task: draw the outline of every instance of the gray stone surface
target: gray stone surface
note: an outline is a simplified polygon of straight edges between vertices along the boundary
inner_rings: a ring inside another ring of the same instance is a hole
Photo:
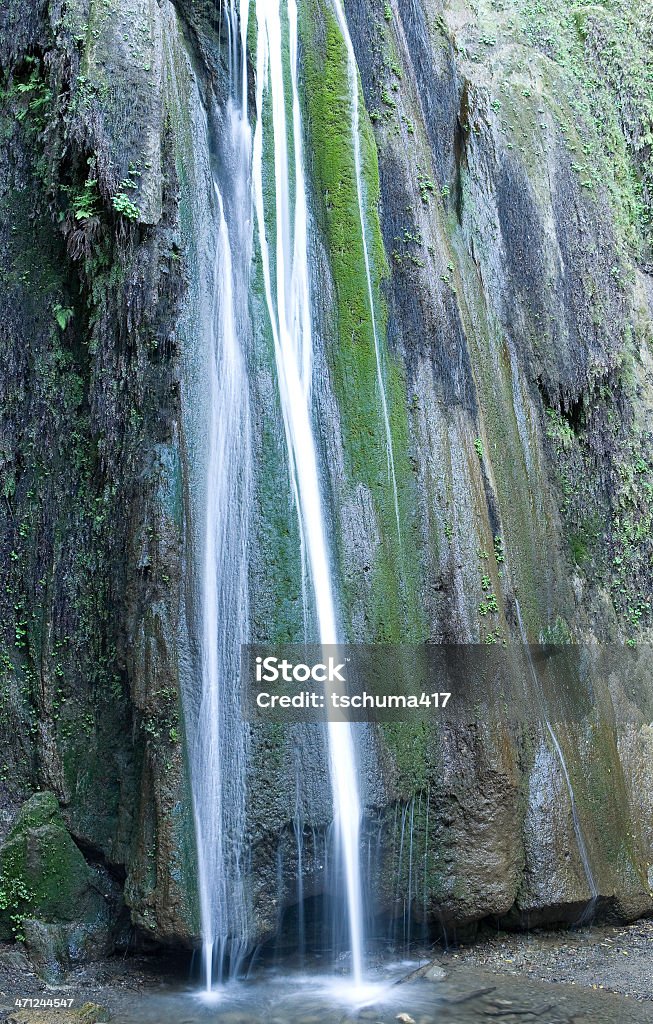
[[[410,512],[401,564],[375,482],[352,479],[333,353],[339,281],[314,180],[320,349],[316,393],[344,614],[351,639],[619,641],[650,638],[652,331],[651,260],[637,205],[648,205],[646,107],[638,79],[645,28],[636,32],[637,4],[621,25],[597,7],[576,18],[553,0],[543,27],[517,2],[479,14],[470,4],[393,0],[387,19],[380,4],[355,0],[347,8],[379,158],[379,225],[390,267],[383,282],[389,352],[403,388],[398,420],[407,424],[404,501]],[[3,829],[37,785],[55,793],[68,829],[83,851],[121,877],[137,934],[159,942],[192,945],[198,937],[192,829],[180,697],[197,679],[192,565],[187,558],[199,499],[202,381],[196,310],[207,285],[199,252],[206,237],[206,170],[211,156],[197,134],[207,96],[223,96],[225,71],[216,42],[213,6],[181,2],[33,4],[9,0],[0,13],[0,59],[5,77],[0,160],[3,319],[2,524],[2,815]],[[410,893],[416,918],[448,928],[495,916],[517,923],[570,919],[588,896],[560,765],[542,730],[430,730],[409,726],[365,731],[360,740],[367,833],[381,851],[371,882],[381,910],[401,919],[409,884],[406,850],[400,866],[397,823],[412,821],[415,860]],[[625,696],[614,691],[615,718],[598,708],[592,727],[561,736],[604,911],[628,918],[651,910],[651,749],[647,701],[638,698],[623,714]],[[306,896],[324,887],[322,837],[331,815],[324,737],[316,728],[287,735],[262,728],[253,732],[249,778],[253,933],[264,939],[296,896],[297,852],[292,824],[298,776],[304,784]],[[281,426],[257,453],[259,481],[253,517],[253,628],[291,636],[300,621],[296,525],[287,494]],[[63,919],[32,927],[33,950],[96,941]],[[253,388],[265,416],[274,417],[274,387],[266,354],[258,353]],[[624,29],[637,44],[623,66],[609,58]],[[114,201],[123,194],[135,205],[130,218],[119,214]],[[283,601],[269,585],[272,568],[284,581]],[[322,39],[323,6],[311,9]],[[490,586],[498,611],[482,610]],[[634,177],[645,180],[635,204]]]

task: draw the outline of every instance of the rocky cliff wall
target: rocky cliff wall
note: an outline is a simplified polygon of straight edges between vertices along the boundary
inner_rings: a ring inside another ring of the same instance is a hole
[[[343,50],[327,4],[306,0],[300,6],[302,81],[311,185],[319,346],[316,398],[342,617],[350,640],[636,642],[650,637],[651,481],[650,73],[644,7],[607,2],[593,6],[429,4],[416,0],[351,2],[348,14],[365,103],[363,156],[376,314],[381,332],[402,529],[400,545],[387,475],[358,237],[351,227],[355,200]],[[225,89],[215,5],[92,0],[30,5],[13,0],[0,13],[2,76],[1,229],[3,233],[2,620],[3,819],[7,829],[19,804],[37,787],[55,793],[71,836],[88,859],[120,883],[137,934],[162,942],[191,944],[197,936],[193,844],[180,697],[197,679],[193,551],[202,499],[202,333],[210,237],[207,175]],[[382,851],[372,881],[382,911],[404,918],[410,871],[396,838],[408,822],[421,873],[412,911],[433,925],[469,922],[490,915],[517,922],[575,917],[589,896],[562,767],[542,726],[433,732],[408,723],[365,732],[363,764],[369,833]],[[604,910],[630,916],[650,910],[651,812],[650,686],[645,671],[637,699],[614,690],[616,721],[604,709],[560,736]],[[330,814],[323,736],[269,729],[252,734],[250,776],[251,892],[256,932],[273,933],[283,905],[297,899],[296,779],[303,779],[305,896],[325,886],[321,838]],[[259,412],[252,576],[253,630],[258,638],[297,639],[302,620],[300,566],[268,340],[260,332],[252,386]],[[13,913],[29,918],[29,900],[12,889]]]

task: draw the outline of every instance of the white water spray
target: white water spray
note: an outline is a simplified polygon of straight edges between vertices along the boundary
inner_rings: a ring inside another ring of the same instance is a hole
[[[386,437],[388,472],[393,491],[394,509],[399,541],[401,544],[401,532],[397,486],[394,459],[394,453],[385,386],[382,361],[382,351],[377,322],[372,281],[371,266],[366,229],[365,202],[362,167],[360,106],[358,68],[345,14],[341,0],[333,0],[334,8],[339,27],[347,50],[347,67],[352,119],[352,138],[357,191],[357,199],[370,315],[375,349],[377,380]]]
[[[337,644],[338,635],[320,487],[316,446],[311,417],[310,402],[313,346],[307,242],[308,218],[302,144],[302,128],[297,78],[297,9],[295,0],[287,0],[288,54],[284,54],[279,0],[256,0],[257,34],[256,75],[256,127],[254,139],[252,181],[262,263],[265,297],[271,326],[292,485],[299,521],[303,560],[312,586],[320,643]],[[360,808],[357,780],[358,774],[351,725],[328,722],[329,755],[336,839],[345,875],[353,978],[360,983],[363,970],[363,916],[359,858]],[[272,152],[264,152],[264,107],[267,101],[271,108]],[[267,211],[275,227],[274,236],[269,239],[265,197],[274,189],[273,209]],[[291,128],[292,152],[287,145]],[[287,125],[287,111],[292,121]]]
[[[203,973],[206,992],[237,974],[249,947],[249,916],[244,881],[247,866],[246,827],[246,788],[247,735],[241,716],[240,645],[248,640],[248,513],[251,483],[251,428],[245,355],[242,346],[248,332],[248,281],[251,246],[251,219],[247,215],[249,199],[250,129],[245,115],[246,89],[237,39],[238,19],[233,0],[228,9],[231,92],[224,109],[219,143],[227,174],[213,169],[214,255],[211,314],[206,327],[208,346],[206,389],[208,394],[206,487],[201,596],[202,634],[201,692],[188,742],[198,861],[198,888],[203,946]],[[206,120],[207,148],[211,128]]]

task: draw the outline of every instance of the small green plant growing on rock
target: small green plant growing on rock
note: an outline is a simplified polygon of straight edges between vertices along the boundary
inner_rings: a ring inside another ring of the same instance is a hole
[[[496,535],[493,542],[495,558],[496,561],[499,565],[505,562],[505,554],[504,547],[502,539],[499,535]]]
[[[51,308],[55,319],[61,330],[65,330],[68,324],[74,315],[73,309],[69,307],[64,307],[59,303],[57,303]]]
[[[384,7],[384,19],[389,23],[392,19],[392,9],[390,3],[385,2]]]
[[[484,450],[482,441],[480,437],[476,437],[474,441],[474,446],[477,456],[482,463],[484,456]]]
[[[21,878],[10,877],[3,874],[0,878],[0,912],[8,912],[12,932],[17,941],[21,941],[25,938],[21,927],[26,914],[20,910],[33,899],[33,893]]]
[[[52,94],[43,77],[39,60],[33,56],[27,56],[25,60],[25,64],[29,70],[29,76],[26,81],[16,83],[9,92],[9,96],[13,95],[26,97],[28,103],[16,112],[16,119],[20,122],[24,121],[29,115],[34,127],[39,130],[45,126],[45,117],[48,106],[52,98]]]
[[[129,197],[123,190],[112,197],[112,206],[116,212],[128,220],[133,221],[137,221],[141,216],[141,212],[139,208]]]
[[[132,164],[129,165],[129,175],[120,183],[118,192],[112,198],[112,205],[115,211],[128,220],[135,221],[141,218],[141,211],[137,205],[129,198],[128,191],[137,189],[138,185],[134,178],[140,177],[141,172]]]
[[[76,221],[84,221],[99,216],[100,208],[100,198],[97,183],[97,179],[88,179],[81,189],[75,190],[69,187],[64,186],[64,190],[70,193],[73,216]]]
[[[546,410],[548,422],[546,432],[547,437],[554,442],[555,447],[566,451],[572,444],[575,439],[574,431],[570,425],[557,410],[550,408]]]
[[[396,103],[385,86],[382,91],[382,95],[381,97],[384,104],[392,109],[396,108]]]
[[[428,205],[430,201],[430,197],[435,193],[435,186],[433,181],[425,174],[420,170],[418,173],[418,185],[422,202],[426,205]]]
[[[500,643],[504,646],[506,646],[507,642],[502,632],[499,628],[496,628],[485,635],[484,643],[487,645]]]
[[[494,594],[488,594],[487,598],[479,604],[479,614],[484,616],[490,613],[498,613],[499,609],[496,597]]]

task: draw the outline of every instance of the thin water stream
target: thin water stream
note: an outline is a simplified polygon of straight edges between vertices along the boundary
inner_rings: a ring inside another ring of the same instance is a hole
[[[256,62],[256,126],[253,151],[253,191],[266,301],[272,335],[292,485],[299,522],[304,569],[309,581],[320,643],[333,646],[339,641],[316,442],[311,413],[311,393],[313,354],[310,273],[308,254],[308,210],[302,142],[303,132],[299,100],[297,59],[298,51],[296,0],[287,0],[288,50],[284,52],[279,0],[258,0],[255,7],[258,27]],[[363,972],[363,912],[359,855],[361,809],[352,726],[346,723],[329,721],[327,728],[337,850],[341,858],[345,881],[353,980],[360,982]],[[271,105],[272,154],[265,152],[264,127],[267,103]],[[274,189],[274,209],[266,209],[266,196]]]
[[[393,444],[385,385],[381,343],[379,332],[372,280],[372,272],[367,235],[367,218],[365,212],[365,191],[361,145],[361,124],[358,68],[345,13],[341,0],[333,0],[336,15],[341,33],[347,49],[347,65],[352,124],[352,138],[357,194],[357,200],[369,310],[375,350],[377,382],[386,438],[388,473],[392,488],[398,540],[401,544],[401,529]]]
[[[569,773],[565,757],[553,727],[549,719],[545,717],[545,725],[557,757],[560,764],[569,798],[573,827],[577,845],[590,893],[590,899],[581,919],[583,923],[592,917],[599,893],[590,860],[580,819],[578,814],[573,786]],[[515,599],[516,614],[521,637],[523,642],[535,691],[538,695],[543,696],[540,682],[533,661],[520,609],[519,602]],[[542,706],[545,706],[542,699]]]

